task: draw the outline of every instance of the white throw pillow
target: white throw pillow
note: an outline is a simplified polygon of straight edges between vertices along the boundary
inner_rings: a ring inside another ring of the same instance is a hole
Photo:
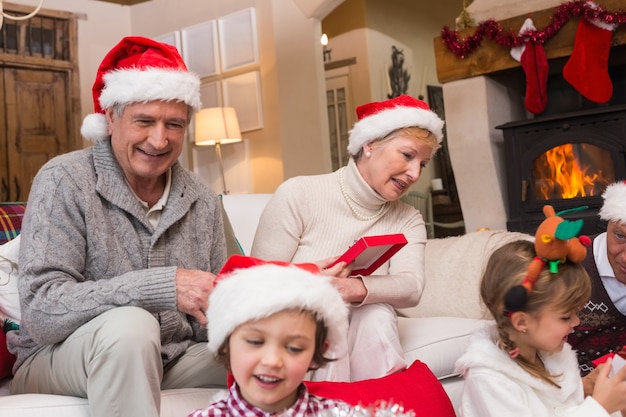
[[[425,255],[425,270],[426,278],[425,287],[420,302],[416,307],[399,310],[401,314],[407,317],[438,317],[443,316],[482,319],[489,319],[490,315],[486,307],[481,301],[479,288],[483,270],[492,252],[506,243],[517,240],[533,240],[534,236],[522,233],[497,230],[472,232],[461,236],[433,239],[429,239],[426,244]]]
[[[17,265],[20,241],[20,235],[6,243],[0,246],[0,315],[8,318],[17,323],[20,321],[20,308],[17,284]]]

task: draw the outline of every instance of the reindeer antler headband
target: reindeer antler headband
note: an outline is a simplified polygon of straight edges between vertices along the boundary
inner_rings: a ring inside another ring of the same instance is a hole
[[[586,257],[586,248],[591,242],[588,236],[576,237],[584,224],[582,219],[571,221],[563,219],[561,215],[586,209],[586,206],[555,213],[553,206],[547,205],[542,209],[546,219],[539,225],[535,234],[535,250],[537,254],[530,264],[523,282],[519,285],[512,287],[507,293],[504,301],[506,314],[522,310],[526,304],[528,295],[532,290],[535,283],[545,265],[549,263],[550,273],[558,273],[558,265],[568,260],[575,263],[581,262]]]

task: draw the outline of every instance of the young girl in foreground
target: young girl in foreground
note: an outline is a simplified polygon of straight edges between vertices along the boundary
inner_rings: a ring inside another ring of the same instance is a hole
[[[327,363],[326,353],[333,350],[339,339],[347,332],[348,310],[339,293],[326,277],[293,265],[267,263],[250,257],[232,257],[220,274],[220,278],[209,300],[208,316],[209,349],[233,376],[234,382],[230,388],[228,397],[206,408],[193,411],[188,417],[223,417],[268,416],[276,413],[296,417],[312,417],[337,407],[348,407],[341,401],[318,397],[310,394],[302,381],[307,372]]]
[[[475,334],[467,351],[457,362],[457,369],[466,377],[460,409],[460,417],[509,416],[513,417],[570,416],[592,417],[605,416],[626,408],[626,366],[609,379],[610,361],[602,365],[592,395],[585,399],[575,353],[566,342],[567,337],[579,322],[577,312],[590,297],[590,281],[582,266],[567,261],[558,265],[558,272],[552,274],[547,266],[543,268],[520,311],[505,312],[505,297],[512,287],[519,286],[523,281],[529,266],[536,254],[533,242],[517,241],[501,247],[492,254],[482,278],[481,297],[495,319],[495,323]]]

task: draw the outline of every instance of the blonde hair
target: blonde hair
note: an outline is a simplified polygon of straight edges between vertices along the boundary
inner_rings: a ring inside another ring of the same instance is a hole
[[[418,127],[404,127],[395,130],[384,137],[372,140],[367,143],[376,144],[383,144],[396,138],[401,135],[414,137],[422,142],[432,148],[431,158],[441,146],[435,135],[430,131],[426,129]],[[363,148],[361,148],[357,153],[353,155],[353,160],[358,161],[363,154]]]
[[[536,254],[533,242],[521,240],[508,243],[493,252],[490,257],[482,277],[480,291],[482,299],[495,320],[499,339],[498,344],[503,350],[507,352],[517,347],[510,337],[510,333],[513,329],[509,315],[505,308],[504,302],[505,296],[511,288],[522,283],[525,277],[528,267]],[[580,264],[575,264],[568,261],[558,265],[558,272],[552,274],[547,267],[543,269],[528,296],[526,305],[520,310],[534,316],[539,315],[542,309],[549,305],[553,306],[556,310],[566,312],[579,309],[586,303],[591,294],[591,284],[588,274]],[[559,388],[555,380],[559,375],[552,375],[539,365],[530,362],[520,355],[512,359],[521,367],[532,375],[541,379]]]

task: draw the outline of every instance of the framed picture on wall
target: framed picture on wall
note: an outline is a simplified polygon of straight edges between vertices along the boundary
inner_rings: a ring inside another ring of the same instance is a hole
[[[226,71],[241,67],[246,65],[258,63],[258,47],[255,8],[248,8],[232,14],[230,14],[218,19],[219,36],[222,70]]]
[[[234,107],[236,111],[241,131],[244,132],[263,128],[262,98],[261,93],[260,75],[259,71],[252,71],[239,75],[223,79],[222,83],[223,95],[223,102],[225,107]]]
[[[220,82],[212,82],[210,83],[202,84],[200,88],[200,95],[202,106],[202,108],[217,107],[222,107],[222,95]]]
[[[217,28],[217,24],[215,20],[211,20],[200,24],[181,29],[181,35],[183,52],[182,55],[189,70],[203,77],[219,74],[219,56]]]

